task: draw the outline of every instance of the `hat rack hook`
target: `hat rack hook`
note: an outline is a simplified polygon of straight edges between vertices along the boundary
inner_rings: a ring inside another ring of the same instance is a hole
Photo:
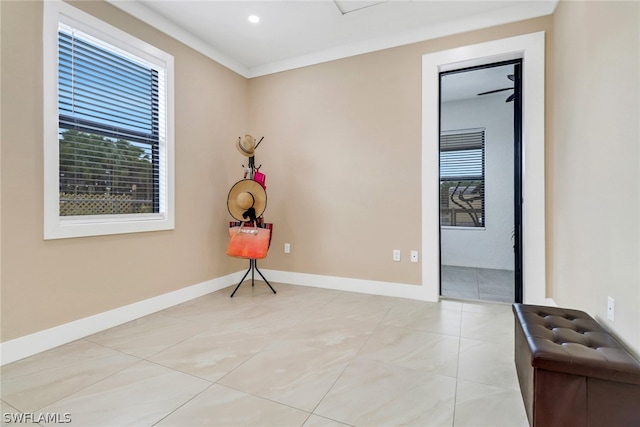
[[[255,177],[255,172],[260,170],[259,169],[263,166],[260,164],[256,169],[255,164],[255,154],[254,154],[248,157],[248,166],[244,177],[247,178],[247,174],[249,175],[249,179],[254,179]],[[264,136],[262,136],[258,142],[256,144],[254,148],[254,153],[256,152],[255,151],[263,140],[264,140]],[[244,170],[244,165],[242,165],[242,166]],[[239,139],[240,141],[240,136]]]

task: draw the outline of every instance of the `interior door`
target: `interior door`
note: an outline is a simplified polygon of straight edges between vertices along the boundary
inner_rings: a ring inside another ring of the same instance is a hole
[[[521,177],[521,78],[520,59],[441,73],[440,78],[440,243],[441,276],[440,293],[443,297],[508,302],[522,301],[522,269],[521,208],[522,204]]]

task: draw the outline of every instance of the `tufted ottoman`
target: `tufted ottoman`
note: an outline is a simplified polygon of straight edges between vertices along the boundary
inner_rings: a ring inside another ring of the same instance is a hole
[[[640,363],[629,353],[589,315],[581,311],[560,308],[517,304],[512,305],[515,318],[515,364],[526,411],[530,425],[542,427],[563,426],[640,426]]]

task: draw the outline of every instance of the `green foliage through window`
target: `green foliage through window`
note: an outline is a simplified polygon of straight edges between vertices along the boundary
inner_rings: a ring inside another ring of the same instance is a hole
[[[60,130],[60,216],[144,213],[153,212],[154,188],[154,167],[150,149],[142,145],[119,139],[115,140],[99,135],[72,130]]]

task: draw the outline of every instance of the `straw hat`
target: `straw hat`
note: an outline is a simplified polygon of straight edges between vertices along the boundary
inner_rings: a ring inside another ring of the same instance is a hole
[[[248,134],[243,137],[239,138],[237,144],[236,142],[236,147],[241,154],[247,157],[251,157],[254,156],[255,148],[255,138]]]
[[[232,217],[238,221],[248,221],[250,218],[250,210],[254,209],[255,213],[255,217],[261,216],[266,208],[266,190],[257,182],[250,179],[243,179],[233,185],[229,192],[227,201],[228,209]]]

